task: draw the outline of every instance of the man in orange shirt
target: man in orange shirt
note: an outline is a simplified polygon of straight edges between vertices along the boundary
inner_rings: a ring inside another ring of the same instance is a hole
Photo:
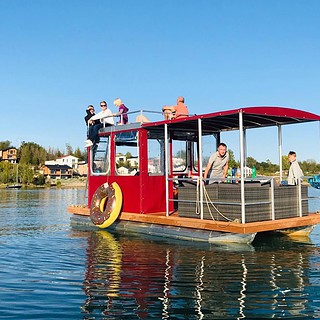
[[[184,103],[184,97],[180,96],[177,99],[177,105],[173,106],[164,106],[162,109],[164,116],[166,120],[172,119],[176,119],[186,117],[188,117],[189,113],[187,106]]]

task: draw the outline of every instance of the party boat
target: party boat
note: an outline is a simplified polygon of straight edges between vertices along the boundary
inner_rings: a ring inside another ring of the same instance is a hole
[[[282,126],[320,121],[319,115],[297,109],[274,106],[252,106],[198,115],[191,115],[177,119],[163,120],[162,114],[140,109],[136,122],[99,129],[99,143],[88,148],[87,203],[70,205],[67,211],[71,213],[71,226],[83,228],[105,228],[125,233],[143,234],[189,241],[203,241],[211,243],[252,243],[257,233],[282,233],[288,236],[308,236],[320,219],[317,208],[310,210],[310,202],[314,200],[309,194],[310,184],[300,182],[296,185],[287,185],[280,183],[284,180],[282,162]],[[277,134],[280,171],[279,175],[275,177],[260,176],[252,177],[246,165],[247,133],[252,130],[267,127],[274,127]],[[209,145],[210,151],[215,151],[223,135],[231,131],[238,132],[239,138],[233,143],[238,145],[240,157],[239,175],[220,179],[209,179],[209,185],[203,178],[204,167],[208,159],[204,154]],[[129,117],[135,117],[138,112],[130,112]]]

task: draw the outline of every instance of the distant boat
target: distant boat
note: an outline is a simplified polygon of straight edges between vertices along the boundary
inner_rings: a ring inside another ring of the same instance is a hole
[[[7,185],[6,188],[9,189],[19,189],[23,186],[19,184],[14,184],[12,185]]]
[[[19,185],[18,172],[18,164],[16,164],[16,183],[15,183],[11,185],[7,185],[6,188],[9,189],[19,189],[23,186],[20,184]]]
[[[312,176],[312,177],[308,179],[308,181],[312,187],[317,188],[315,189],[320,189],[320,175],[316,175]]]

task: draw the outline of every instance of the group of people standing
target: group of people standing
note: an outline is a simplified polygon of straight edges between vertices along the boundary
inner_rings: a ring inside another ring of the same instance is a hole
[[[114,116],[119,116],[120,118],[119,122],[116,124],[121,125],[128,123],[128,115],[127,113],[129,110],[123,103],[119,97],[114,100],[114,105],[119,108],[119,112],[114,114],[112,112],[109,108],[106,101],[101,101],[100,103],[101,111],[95,115],[95,110],[93,105],[89,105],[86,111],[86,115],[84,119],[86,124],[88,128],[87,136],[88,138],[85,142],[87,147],[91,146],[94,144],[99,142],[99,138],[98,134],[99,130],[103,127],[113,126],[115,124],[114,120]]]

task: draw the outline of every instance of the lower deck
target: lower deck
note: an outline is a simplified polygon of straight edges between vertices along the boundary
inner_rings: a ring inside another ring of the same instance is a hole
[[[282,229],[288,229],[314,225],[320,223],[320,214],[313,213],[300,217],[285,218],[276,220],[260,221],[244,223],[201,219],[179,216],[179,212],[176,212],[167,217],[164,212],[155,214],[141,214],[122,212],[118,218],[121,221],[130,221],[139,223],[160,225],[172,227],[185,228],[201,230],[217,231],[227,233],[248,234],[260,232],[281,230]],[[76,215],[87,216],[89,219],[90,213],[90,208],[86,206],[68,206],[68,212]]]

